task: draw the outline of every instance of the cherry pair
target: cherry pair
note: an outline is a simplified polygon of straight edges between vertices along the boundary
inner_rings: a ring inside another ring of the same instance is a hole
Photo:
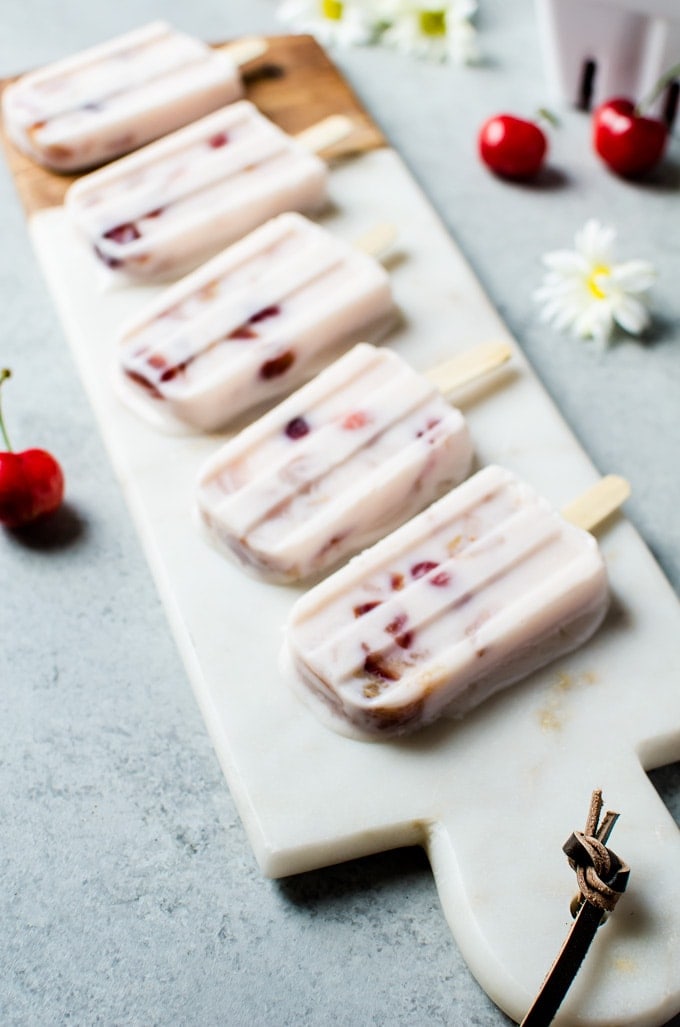
[[[625,177],[635,177],[651,170],[661,159],[667,142],[668,130],[663,121],[641,115],[630,99],[614,98],[600,105],[594,112],[592,141],[595,151],[611,170]],[[489,168],[502,177],[520,180],[533,177],[541,168],[548,148],[546,134],[536,122],[501,113],[490,118],[483,124],[478,139],[480,157]]]

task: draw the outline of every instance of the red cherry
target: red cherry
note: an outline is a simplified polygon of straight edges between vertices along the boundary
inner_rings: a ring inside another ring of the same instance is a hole
[[[62,502],[64,491],[64,478],[60,466],[51,454],[41,449],[31,449],[15,454],[11,449],[0,410],[0,430],[8,450],[0,453],[0,523],[7,527],[14,528],[31,522],[56,510]],[[0,374],[0,385],[11,373],[4,369]]]
[[[536,123],[507,114],[500,114],[490,118],[483,124],[478,137],[479,154],[484,163],[495,173],[503,177],[522,180],[534,176],[542,166],[548,147],[545,134]]]
[[[411,567],[411,574],[414,579],[422,577],[440,565],[432,560],[426,560],[417,563]]]
[[[228,143],[229,138],[226,132],[219,132],[208,139],[208,145],[212,148],[220,148]]]
[[[134,223],[127,223],[118,225],[104,233],[103,237],[120,244],[126,244],[137,240],[141,237],[141,233],[138,228]],[[155,211],[149,216],[155,216]]]
[[[293,440],[297,440],[308,434],[310,430],[310,425],[303,416],[296,416],[288,422],[284,430],[286,435]]]
[[[593,114],[593,145],[596,152],[613,171],[625,177],[635,177],[652,169],[660,160],[664,151],[668,134],[666,125],[660,120],[639,115],[632,101],[624,98],[613,98],[600,105]]]
[[[354,607],[354,616],[357,618],[363,616],[381,604],[381,599],[360,604]]]
[[[291,367],[295,360],[295,353],[291,350],[287,350],[278,356],[272,358],[264,363],[260,369],[260,376],[266,380],[283,375]]]
[[[371,419],[368,414],[363,411],[354,411],[345,417],[342,423],[342,427],[347,430],[356,430],[361,428],[370,423]]]

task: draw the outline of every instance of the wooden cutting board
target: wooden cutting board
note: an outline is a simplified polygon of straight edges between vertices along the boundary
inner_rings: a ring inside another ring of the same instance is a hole
[[[509,1015],[521,1019],[567,931],[574,879],[560,848],[573,829],[582,827],[592,788],[602,787],[607,805],[622,812],[611,844],[632,867],[631,883],[613,918],[601,929],[557,1023],[582,1027],[659,1027],[680,1009],[680,833],[644,771],[680,757],[680,605],[647,548],[623,516],[610,523],[600,538],[614,593],[611,613],[595,638],[579,651],[483,705],[460,722],[442,722],[403,742],[365,744],[339,736],[322,726],[290,691],[278,668],[283,626],[299,590],[267,585],[245,575],[207,545],[192,520],[192,493],[198,468],[220,441],[215,437],[160,435],[120,405],[110,384],[118,328],[159,290],[147,286],[102,289],[99,267],[59,206],[67,181],[35,168],[10,149],[9,156],[38,258],[141,538],[208,730],[263,873],[279,877],[404,844],[422,844],[429,854],[443,908],[461,950],[482,986]],[[479,341],[504,337],[514,346],[513,367],[494,387],[463,397],[480,464],[498,462],[524,476],[559,508],[594,481],[598,474],[539,383],[431,206],[318,47],[308,38],[271,39],[267,62],[285,68],[278,78],[268,72],[252,77],[248,93],[285,128],[300,130],[327,113],[355,113],[362,124],[361,155],[334,167],[326,226],[351,240],[376,221],[399,221],[401,252],[389,268],[403,320],[388,344],[422,370]]]

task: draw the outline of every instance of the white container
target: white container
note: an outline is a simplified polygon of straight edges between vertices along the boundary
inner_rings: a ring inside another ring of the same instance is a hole
[[[587,110],[612,97],[623,96],[638,102],[649,95],[661,76],[680,61],[680,0],[536,0],[538,21],[546,73],[553,101],[566,102]],[[665,89],[649,110],[651,114],[671,118],[677,99],[677,80]]]

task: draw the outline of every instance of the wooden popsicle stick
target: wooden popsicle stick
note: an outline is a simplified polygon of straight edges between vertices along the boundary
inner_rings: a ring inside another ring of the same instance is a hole
[[[503,342],[491,342],[478,345],[444,363],[425,372],[425,376],[442,394],[447,394],[489,373],[506,362],[512,355],[511,345]]]
[[[261,56],[268,50],[268,43],[264,38],[254,36],[252,37],[247,37],[224,44],[214,48],[227,54],[236,66],[240,67]]]
[[[397,229],[395,225],[389,222],[385,222],[376,225],[363,234],[354,241],[354,246],[369,255],[379,259],[391,248],[397,236]]]
[[[352,133],[356,127],[353,119],[345,115],[331,115],[326,118],[304,130],[295,136],[296,140],[312,152],[317,153],[340,142]]]
[[[562,516],[571,523],[588,531],[594,531],[602,522],[619,508],[631,494],[631,488],[627,480],[620,476],[612,474],[605,476],[589,489],[562,509]]]

